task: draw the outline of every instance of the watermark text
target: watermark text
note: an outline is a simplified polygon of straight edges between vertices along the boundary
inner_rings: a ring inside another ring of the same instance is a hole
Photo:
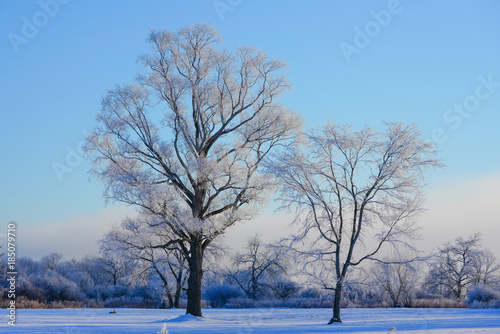
[[[9,302],[7,307],[8,311],[8,325],[12,326],[16,326],[16,280],[17,276],[16,259],[16,224],[12,222],[8,224],[7,237],[7,280],[8,284],[7,297]]]
[[[12,48],[16,54],[20,51],[20,46],[27,44],[38,35],[39,31],[50,22],[50,20],[58,14],[61,6],[66,4],[71,0],[40,0],[38,3],[40,9],[32,15],[28,17],[24,16],[21,18],[22,24],[19,32],[10,32],[6,35],[10,42]]]

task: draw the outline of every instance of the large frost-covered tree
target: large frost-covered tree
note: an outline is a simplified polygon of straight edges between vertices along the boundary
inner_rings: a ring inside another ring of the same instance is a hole
[[[281,180],[280,199],[284,208],[296,208],[298,214],[296,220],[302,228],[293,241],[310,241],[310,248],[298,250],[321,262],[314,268],[327,268],[334,278],[330,288],[335,291],[331,323],[341,322],[340,309],[343,284],[351,269],[368,260],[383,261],[378,256],[388,247],[409,246],[408,239],[416,235],[415,219],[421,210],[423,198],[421,192],[424,170],[441,165],[431,144],[423,140],[416,126],[397,123],[385,123],[385,131],[377,132],[373,127],[366,127],[359,131],[354,131],[351,126],[341,126],[329,123],[304,135],[304,145],[290,147],[269,163],[269,171]]]
[[[97,117],[98,125],[88,137],[85,149],[93,165],[91,172],[105,184],[104,198],[133,205],[140,209],[141,213],[154,216],[162,224],[166,224],[176,237],[169,242],[178,244],[187,259],[189,268],[187,313],[201,317],[201,288],[204,251],[213,240],[236,222],[250,219],[265,199],[265,191],[270,185],[269,180],[260,174],[259,167],[264,158],[275,148],[292,139],[295,132],[300,126],[299,118],[278,101],[278,97],[290,87],[282,72],[285,65],[282,61],[268,58],[265,54],[252,47],[240,47],[230,51],[225,49],[217,32],[209,25],[197,24],[172,33],[166,30],[152,31],[149,37],[151,52],[139,58],[146,68],[148,73],[139,76],[136,83],[109,90],[103,99],[102,108]]]

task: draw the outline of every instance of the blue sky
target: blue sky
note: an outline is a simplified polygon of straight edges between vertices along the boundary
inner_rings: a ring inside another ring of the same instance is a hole
[[[429,213],[421,222],[432,248],[456,236],[482,230],[487,247],[500,250],[492,238],[500,233],[493,200],[499,199],[495,189],[500,185],[500,130],[500,19],[500,3],[496,1],[313,1],[252,1],[248,0],[186,1],[85,1],[70,0],[0,1],[0,147],[2,154],[0,169],[0,216],[2,222],[17,221],[19,226],[21,255],[38,257],[51,251],[59,251],[74,257],[96,251],[95,240],[112,224],[131,209],[104,207],[101,184],[88,179],[88,164],[77,152],[85,132],[92,130],[102,96],[108,88],[133,81],[140,67],[135,61],[138,55],[147,51],[146,39],[150,28],[168,28],[173,30],[198,22],[209,22],[219,29],[228,48],[244,44],[254,45],[289,63],[288,75],[294,90],[283,99],[289,106],[301,113],[310,125],[319,125],[327,119],[340,123],[379,125],[382,120],[416,122],[426,138],[432,139],[435,131],[439,132],[439,149],[448,168],[428,175]],[[232,231],[235,239],[253,231],[250,226]],[[65,173],[58,176],[53,166],[64,166]],[[453,206],[461,200],[468,205]],[[67,162],[69,152],[76,152]],[[433,238],[440,231],[449,231]]]

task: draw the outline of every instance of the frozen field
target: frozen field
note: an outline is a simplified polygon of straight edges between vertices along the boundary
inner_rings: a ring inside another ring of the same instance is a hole
[[[110,314],[108,309],[18,310],[16,328],[7,325],[6,311],[4,308],[0,333],[42,333],[46,334],[59,333],[111,333],[115,334],[132,333],[157,333],[161,330],[163,323],[166,323],[169,334],[192,333],[257,333],[261,334],[278,333],[300,334],[315,333],[386,333],[391,327],[397,327],[393,334],[402,333],[456,334],[477,333],[500,334],[500,310],[438,309],[344,309],[342,313],[344,324],[326,325],[331,315],[330,309],[204,309],[204,319],[196,319],[184,315],[184,310],[117,309],[118,314]]]

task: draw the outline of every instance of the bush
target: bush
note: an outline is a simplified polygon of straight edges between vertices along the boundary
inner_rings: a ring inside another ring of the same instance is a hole
[[[82,292],[80,288],[75,282],[71,281],[57,273],[52,271],[50,271],[44,274],[34,275],[28,278],[21,276],[19,280],[18,287],[19,295],[31,300],[42,302],[65,301],[81,301],[85,300],[85,296]]]
[[[41,301],[27,299],[26,297],[21,296],[16,299],[16,308],[21,309],[52,309],[73,308],[96,307],[95,305],[88,305],[81,301],[56,301],[45,303],[47,302],[39,302]],[[6,306],[1,305],[5,308]]]
[[[500,308],[500,299],[495,300],[494,302],[490,303],[490,307],[493,308]]]
[[[44,276],[40,277],[37,283],[44,291],[44,295],[49,302],[56,301],[81,301],[85,298],[80,288],[76,283],[71,281],[64,277],[54,272],[47,272]]]
[[[280,281],[275,284],[273,288],[274,291],[276,296],[284,302],[298,293],[300,289],[299,285],[297,283],[290,281]]]
[[[38,301],[45,301],[44,290],[39,286],[35,285],[31,279],[24,276],[20,276],[18,281],[18,285],[17,287],[19,296],[29,300]],[[35,308],[37,307],[32,307]]]
[[[330,306],[328,306],[328,303],[324,303],[323,299],[322,299],[318,297],[314,298],[306,297],[292,297],[285,302],[283,306],[285,307],[292,308],[319,308],[326,307],[324,306],[329,307],[331,306],[331,301],[329,301],[330,305]]]
[[[240,290],[236,287],[231,285],[224,284],[222,285],[213,285],[206,289],[205,294],[205,298],[213,308],[217,308],[224,307],[228,302],[231,299],[240,297],[242,294]]]
[[[83,292],[87,293],[88,291],[92,290],[95,284],[94,280],[92,278],[89,273],[81,271],[73,270],[65,270],[63,273],[62,270],[58,271],[62,276],[71,281],[76,283],[80,288]]]
[[[498,293],[492,289],[486,286],[479,285],[471,289],[467,294],[467,306],[470,308],[485,308],[494,307],[495,301],[497,305],[500,298]]]
[[[255,301],[249,298],[241,297],[237,297],[239,298],[233,298],[228,301],[225,306],[228,308],[237,308],[235,309],[244,308],[251,308],[255,307]]]
[[[441,298],[435,299],[431,299],[421,298],[419,299],[415,299],[412,304],[413,309],[414,308],[465,308],[466,306],[463,302],[453,299]]]
[[[307,298],[320,298],[321,294],[321,291],[317,289],[313,288],[307,288],[300,293],[300,297]]]
[[[97,286],[87,292],[87,297],[90,298],[104,301],[111,298],[115,298],[125,296],[129,294],[129,292],[127,288],[120,285],[113,286],[112,284],[107,286]]]
[[[144,300],[145,305],[151,305],[151,307],[155,307],[158,306],[158,308],[161,304],[162,296],[160,292],[155,289],[149,287],[142,286],[138,287],[135,287],[130,293],[129,291],[130,296],[138,297]]]

